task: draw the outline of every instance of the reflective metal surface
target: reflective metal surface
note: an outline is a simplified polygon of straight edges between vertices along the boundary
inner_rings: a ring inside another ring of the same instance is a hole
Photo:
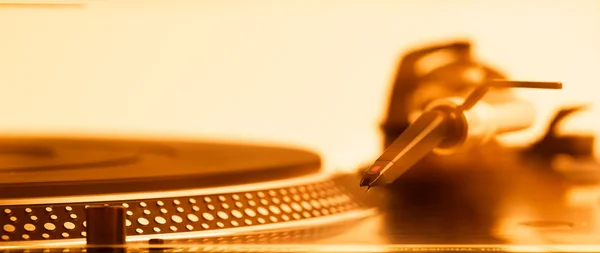
[[[321,229],[342,230],[340,234],[319,232],[314,229],[300,233],[298,228],[281,229],[269,234],[261,233],[234,239],[216,235],[194,240],[185,238],[167,242],[163,247],[163,252],[414,252],[462,251],[487,252],[491,251],[514,252],[600,252],[600,186],[570,184],[558,175],[548,171],[529,168],[504,168],[504,170],[483,169],[475,173],[469,169],[444,171],[423,169],[403,177],[402,184],[382,190],[375,189],[366,194],[375,198],[386,197],[378,212],[365,219],[355,219],[353,224],[341,224],[323,223]],[[150,246],[143,241],[128,245],[130,251],[148,251]],[[434,173],[438,176],[420,177],[425,173]]]
[[[323,175],[255,185],[242,185],[228,189],[223,188],[201,189],[197,191],[173,192],[156,192],[152,195],[133,195],[146,198],[134,199],[108,195],[111,199],[99,202],[92,196],[81,196],[71,199],[62,199],[68,202],[48,204],[44,201],[29,205],[15,204],[4,205],[0,202],[0,242],[0,248],[17,246],[24,247],[50,245],[85,245],[88,230],[86,212],[87,206],[109,205],[123,208],[127,242],[146,242],[151,239],[161,239],[167,241],[183,239],[208,239],[221,238],[220,242],[252,242],[247,236],[285,231],[323,230],[320,226],[332,231],[340,222],[347,226],[374,214],[373,208],[364,204],[351,188],[354,182],[352,175],[344,174]],[[269,241],[278,241],[268,236]],[[76,202],[83,199],[88,202]],[[302,231],[302,235],[311,235]]]
[[[520,155],[497,147],[489,147],[484,150],[443,158],[429,157],[387,188],[376,188],[367,193],[360,191],[353,193],[377,203],[377,212],[363,213],[351,219],[344,218],[332,223],[331,218],[317,219],[307,227],[298,226],[280,227],[249,233],[242,236],[219,234],[204,234],[199,237],[191,238],[184,234],[177,238],[169,238],[161,248],[162,252],[414,252],[464,251],[541,252],[600,252],[600,184],[577,184],[548,167]],[[151,247],[145,240],[130,240],[128,250],[134,252],[147,252]],[[31,247],[60,252],[67,247],[74,247],[70,251],[79,251],[81,246],[62,244]],[[356,189],[358,189],[359,175],[356,175]],[[473,159],[477,160],[477,166],[473,166]]]

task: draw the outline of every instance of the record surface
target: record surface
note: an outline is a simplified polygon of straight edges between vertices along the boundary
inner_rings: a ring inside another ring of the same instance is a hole
[[[28,138],[12,139],[0,139],[0,199],[57,196],[176,190],[194,188],[205,188],[241,184],[248,184],[289,178],[312,174],[320,171],[320,159],[317,154],[297,149],[227,143],[160,141],[142,141],[99,139],[88,139]]]

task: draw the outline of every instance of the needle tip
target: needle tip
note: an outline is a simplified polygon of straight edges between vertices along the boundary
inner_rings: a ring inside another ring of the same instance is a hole
[[[366,191],[364,192],[367,192],[371,189],[370,180],[362,179],[360,182],[360,187],[366,187]]]
[[[365,186],[369,187],[369,183],[368,180],[362,179],[359,184],[361,188],[362,187],[366,187]]]

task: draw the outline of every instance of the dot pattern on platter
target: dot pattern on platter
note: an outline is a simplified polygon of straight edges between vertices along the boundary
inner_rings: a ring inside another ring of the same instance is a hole
[[[0,210],[0,241],[48,240],[86,238],[85,206],[98,204],[119,205],[125,207],[127,215],[126,225],[128,235],[162,234],[243,227],[309,219],[353,210],[361,207],[341,185],[331,180],[306,185],[257,191],[171,198],[150,199],[114,202],[42,205],[20,206],[2,206]]]
[[[316,238],[324,238],[333,233],[345,231],[354,224],[344,223],[333,226],[318,226],[308,229],[298,229],[291,231],[270,232],[237,236],[230,236],[210,237],[191,239],[187,239],[169,240],[164,242],[173,245],[190,245],[188,246],[176,246],[165,248],[161,248],[161,252],[165,253],[172,252],[221,252],[225,253],[242,252],[277,252],[305,252],[306,248],[300,247],[292,249],[293,246],[287,246],[283,249],[280,247],[271,247],[267,246],[263,247],[252,246],[248,248],[243,247],[243,244],[273,244],[284,243],[289,245],[289,243],[300,244],[313,241]],[[83,248],[65,248],[54,247],[50,248],[40,248],[32,249],[31,252],[42,252],[46,253],[57,252],[63,253],[76,252],[90,252]],[[139,252],[142,253],[149,253],[148,249],[132,247],[125,250],[129,253]],[[1,252],[12,253],[15,251],[6,250]],[[242,247],[238,247],[234,244],[242,245]]]

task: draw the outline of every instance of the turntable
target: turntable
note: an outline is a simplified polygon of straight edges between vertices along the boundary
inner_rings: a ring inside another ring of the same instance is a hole
[[[496,134],[527,128],[532,124],[535,113],[530,104],[514,95],[504,74],[481,63],[473,56],[470,42],[457,42],[421,48],[408,53],[401,59],[382,130],[384,135],[384,154],[370,166],[357,166],[355,173],[333,173],[322,170],[319,156],[313,152],[296,148],[202,141],[39,138],[5,138],[0,140],[0,249],[75,251],[97,249],[168,252],[387,252],[490,251],[523,252],[600,252],[600,165],[593,155],[594,136],[559,136],[554,127],[569,115],[584,107],[562,109],[550,123],[547,134],[532,146],[524,148],[507,147],[494,140]],[[520,82],[522,88],[532,83]]]
[[[253,242],[252,235],[258,232],[274,232],[294,228],[313,229],[325,226],[333,227],[369,216],[373,211],[345,187],[355,184],[352,176],[321,173],[319,156],[311,152],[297,149],[227,143],[159,141],[133,141],[98,139],[31,138],[27,139],[2,139],[0,147],[0,228],[0,247],[36,245],[60,245],[85,244],[87,235],[86,206],[119,206],[124,209],[127,241],[147,241],[151,239],[172,240],[180,238],[217,238],[221,241],[242,240]],[[119,222],[118,215],[100,223]],[[289,233],[280,238],[291,240]],[[302,237],[300,232],[295,237]]]

